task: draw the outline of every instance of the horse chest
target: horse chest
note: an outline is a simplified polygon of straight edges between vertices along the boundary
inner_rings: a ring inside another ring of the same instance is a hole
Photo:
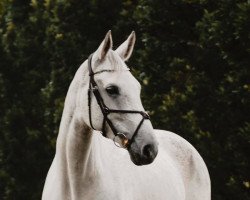
[[[140,174],[134,174],[134,178],[132,183],[131,186],[131,192],[134,200],[150,200],[154,199],[161,200],[180,200],[184,199],[184,187],[180,177],[175,173],[174,172],[167,169],[162,169],[162,170],[155,172],[156,171],[146,170],[142,170]]]
[[[172,161],[171,157],[170,157],[162,151],[160,151],[156,159],[152,164],[144,166],[136,166],[131,162],[127,153],[122,150],[118,151],[111,146],[112,149],[103,152],[102,158],[102,168],[106,170],[99,171],[99,175],[98,178],[94,177],[89,181],[85,182],[84,187],[86,199],[92,200],[108,200],[112,199],[121,200],[151,200],[155,199],[160,200],[180,200],[184,199],[185,190],[181,175]]]
[[[105,181],[101,181],[99,180],[88,182],[84,185],[83,192],[80,199],[95,200],[108,200],[112,199],[121,200],[151,200],[155,199],[160,200],[184,200],[184,192],[180,182],[179,184],[178,181],[171,181],[177,177],[173,176],[169,176],[169,181],[164,180],[164,178],[159,176],[153,177],[149,175],[135,174],[133,172],[127,175],[131,178],[130,179],[124,179],[124,177],[120,175],[124,180],[119,179],[114,175]],[[133,176],[134,178],[130,177]]]
[[[185,191],[181,176],[176,168],[172,163],[170,158],[162,157],[161,152],[158,157],[153,164],[146,166],[136,166],[132,164],[125,158],[124,162],[120,161],[119,163],[113,156],[106,163],[106,167],[110,170],[103,171],[97,179],[93,179],[84,183],[84,193],[85,199],[94,200],[108,200],[112,199],[121,200],[151,200],[155,199],[160,200],[185,200]],[[123,155],[120,155],[120,159],[122,159]],[[168,162],[164,162],[167,158]]]

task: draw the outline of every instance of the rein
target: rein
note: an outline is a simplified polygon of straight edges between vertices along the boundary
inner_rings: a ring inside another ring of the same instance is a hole
[[[88,63],[89,77],[90,77],[89,82],[88,97],[89,117],[90,125],[92,129],[96,130],[93,126],[92,120],[91,105],[91,92],[93,93],[95,97],[103,115],[102,130],[102,136],[107,137],[106,129],[105,127],[106,123],[108,124],[112,131],[115,137],[113,139],[116,145],[117,136],[119,138],[118,139],[122,141],[122,146],[125,148],[130,148],[130,146],[133,142],[138,132],[144,121],[150,119],[149,114],[143,111],[131,110],[125,110],[111,109],[106,106],[102,97],[99,91],[97,83],[95,82],[94,75],[97,74],[104,72],[112,72],[116,70],[104,70],[98,71],[94,73],[92,67],[92,60],[93,54],[91,54],[88,59]],[[130,139],[127,138],[124,134],[117,131],[112,122],[108,117],[109,113],[110,115],[112,113],[118,113],[125,114],[129,113],[130,114],[139,114],[143,117],[142,118],[137,127],[134,133]]]

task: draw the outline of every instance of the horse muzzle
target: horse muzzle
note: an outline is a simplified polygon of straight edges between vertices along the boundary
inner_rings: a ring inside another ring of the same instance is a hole
[[[143,145],[140,149],[135,140],[130,146],[129,145],[128,151],[130,155],[130,157],[133,163],[138,166],[151,164],[155,159],[158,153],[158,144],[150,143]]]

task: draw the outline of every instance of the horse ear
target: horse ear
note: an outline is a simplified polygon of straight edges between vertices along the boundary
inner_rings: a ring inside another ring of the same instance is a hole
[[[99,60],[103,60],[105,57],[107,53],[112,47],[113,43],[111,34],[111,30],[109,30],[106,35],[104,39],[98,48],[96,52]]]
[[[136,39],[135,33],[133,30],[132,32],[129,36],[126,41],[121,44],[116,50],[116,51],[120,57],[123,59],[121,60],[127,61],[130,57],[134,48],[135,41]]]

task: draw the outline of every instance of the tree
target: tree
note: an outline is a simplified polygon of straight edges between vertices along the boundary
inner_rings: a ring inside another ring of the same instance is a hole
[[[141,0],[134,15],[141,29],[143,42],[136,65],[142,66],[142,81],[147,87],[144,94],[149,107],[153,109],[152,115],[156,126],[173,131],[180,134],[193,144],[199,151],[205,160],[211,175],[212,185],[212,199],[249,199],[249,177],[248,173],[249,165],[249,117],[249,76],[249,31],[250,3],[245,1],[219,1],[215,2],[207,1],[159,1]]]

